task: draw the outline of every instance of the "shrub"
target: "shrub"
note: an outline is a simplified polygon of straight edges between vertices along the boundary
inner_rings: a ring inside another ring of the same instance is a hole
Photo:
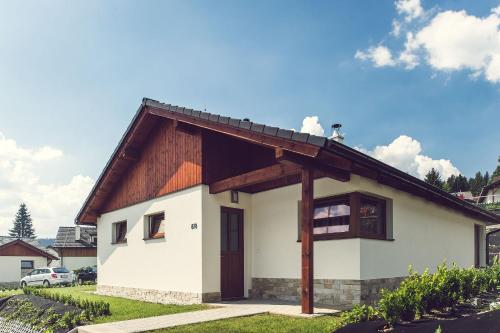
[[[84,312],[72,311],[65,312],[63,315],[57,313],[51,308],[46,309],[36,307],[28,299],[18,299],[14,298],[7,301],[6,305],[14,310],[3,314],[3,320],[10,321],[14,320],[28,325],[38,331],[42,331],[46,333],[51,333],[55,332],[59,329],[71,329],[75,327],[86,323],[86,317]]]
[[[364,305],[358,306],[360,305],[356,305],[349,311],[343,312],[341,315],[341,320],[344,325],[374,320],[380,317],[380,316],[377,310],[371,306]]]
[[[102,301],[92,301],[84,299],[76,298],[72,296],[50,291],[46,289],[37,288],[33,287],[27,287],[23,289],[24,294],[28,295],[32,295],[41,297],[65,304],[74,306],[84,310],[84,314],[88,320],[92,319],[94,317],[110,315],[110,307],[109,303]]]
[[[410,267],[409,272],[409,276],[402,282],[398,288],[392,291],[383,290],[381,298],[378,305],[380,314],[389,324],[393,324],[398,320],[410,321],[424,314],[436,309],[453,308],[460,302],[466,301],[486,291],[494,291],[500,287],[500,264],[497,260],[492,266],[482,269],[471,268],[467,269],[460,269],[455,264],[448,268],[446,264],[439,265],[436,272],[430,275],[427,269],[423,274],[419,275]]]

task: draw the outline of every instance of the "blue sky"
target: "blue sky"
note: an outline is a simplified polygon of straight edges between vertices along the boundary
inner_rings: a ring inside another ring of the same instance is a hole
[[[467,17],[487,18],[500,1],[422,1],[421,6],[425,13],[405,24],[408,11],[398,11],[393,1],[146,1],[87,1],[0,1],[0,139],[33,156],[45,149],[47,157],[30,160],[21,153],[24,168],[34,177],[31,185],[43,189],[23,196],[21,185],[0,179],[4,196],[30,202],[52,189],[64,198],[67,190],[74,194],[72,205],[62,205],[66,215],[57,217],[57,206],[50,209],[33,208],[34,217],[49,221],[50,227],[39,226],[40,234],[50,235],[56,224],[71,224],[75,209],[81,202],[81,195],[98,176],[144,96],[169,103],[192,107],[237,117],[249,117],[254,121],[300,130],[304,116],[317,116],[327,135],[332,122],[342,122],[348,145],[360,147],[376,155],[376,146],[388,145],[402,135],[413,138],[407,142],[420,144],[421,154],[434,160],[445,159],[468,177],[478,170],[493,170],[500,152],[498,122],[500,111],[500,84],[486,67],[477,67],[462,59],[458,69],[432,64],[432,55],[425,53],[430,42],[422,38],[420,49],[420,64],[413,69],[396,59],[407,38],[403,33],[397,39],[392,32],[394,19],[407,25],[402,30],[417,32],[430,24],[439,13],[465,10]],[[0,235],[10,224],[18,201],[13,200],[0,205]],[[370,58],[370,47],[382,46],[389,48],[394,60],[381,64]],[[486,50],[485,60],[500,54],[499,49]],[[82,184],[70,187],[77,176]],[[366,57],[354,57],[359,50]]]

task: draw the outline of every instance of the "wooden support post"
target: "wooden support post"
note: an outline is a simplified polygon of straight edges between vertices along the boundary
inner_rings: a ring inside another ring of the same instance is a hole
[[[313,262],[314,258],[313,253],[313,221],[314,199],[314,188],[313,184],[314,180],[314,173],[312,169],[306,168],[302,170],[302,180],[301,225],[301,236],[302,256],[301,261],[302,281],[301,301],[302,313],[308,314],[312,314],[314,306],[313,273]]]

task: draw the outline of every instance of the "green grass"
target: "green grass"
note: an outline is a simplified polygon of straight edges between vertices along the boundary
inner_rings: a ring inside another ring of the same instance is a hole
[[[259,315],[221,320],[197,324],[188,325],[153,331],[149,333],[217,333],[221,332],[228,333],[265,333],[269,332],[278,333],[329,333],[340,327],[340,318],[337,316],[325,316],[313,318],[301,318],[277,315],[270,315],[264,314]]]
[[[8,290],[0,291],[0,298],[6,297],[14,295],[22,294],[22,290],[21,289],[17,289],[15,290]]]
[[[99,300],[107,302],[110,304],[111,315],[97,318],[93,323],[100,323],[133,319],[185,312],[207,309],[209,307],[205,305],[167,305],[131,300],[118,297],[102,296],[94,294],[95,290],[95,286],[91,285],[86,286],[70,287],[54,288],[48,289],[50,292],[64,294],[69,294],[76,298],[85,299],[95,301]]]

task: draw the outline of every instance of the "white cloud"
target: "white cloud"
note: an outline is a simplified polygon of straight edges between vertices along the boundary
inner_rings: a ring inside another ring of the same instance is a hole
[[[12,225],[12,221],[20,203],[25,201],[32,214],[35,229],[38,235],[54,237],[59,225],[71,225],[84,199],[89,192],[94,182],[90,177],[79,175],[74,176],[65,184],[57,184],[44,182],[44,176],[37,170],[47,163],[56,163],[64,155],[61,150],[47,146],[31,149],[18,146],[15,140],[7,138],[0,132],[0,235],[7,234]]]
[[[397,12],[405,17],[405,21],[409,22],[417,18],[421,17],[424,13],[424,11],[421,5],[420,0],[396,0],[395,5]]]
[[[307,133],[319,136],[324,136],[324,130],[320,123],[319,124],[319,120],[318,116],[307,116],[303,119],[302,126],[300,132]]]
[[[388,145],[376,146],[372,151],[357,147],[355,148],[381,161],[419,178],[423,179],[428,171],[432,168],[436,169],[441,175],[445,179],[452,175],[457,175],[461,172],[452,164],[450,160],[441,159],[435,160],[428,156],[421,154],[422,150],[420,142],[406,135],[401,135]]]
[[[400,22],[397,20],[393,20],[392,23],[392,29],[391,34],[397,37],[400,35],[402,26]]]
[[[400,0],[395,3],[398,13],[405,16],[405,20],[409,21],[426,16],[426,18],[419,20],[418,24],[413,24],[407,33],[404,46],[395,60],[386,56],[396,52],[387,49],[383,52],[391,65],[400,65],[410,70],[423,63],[428,65],[437,72],[449,72],[465,70],[471,72],[471,77],[476,79],[482,76],[488,81],[494,83],[500,83],[500,6],[492,9],[490,14],[484,17],[469,15],[465,10],[455,11],[451,10],[443,11],[435,11],[431,16],[429,11],[425,16],[419,1],[408,0],[404,1]],[[372,60],[375,67],[382,67],[370,54],[378,47],[370,47],[367,52],[356,51],[355,58],[363,60]],[[391,34],[398,37],[402,28],[401,22],[394,20]],[[405,24],[405,30],[409,25]]]
[[[380,45],[376,47],[371,47],[365,51],[357,51],[354,58],[365,61],[368,60],[371,60],[375,67],[380,67],[391,66],[396,65],[392,57],[391,51],[385,46]]]

